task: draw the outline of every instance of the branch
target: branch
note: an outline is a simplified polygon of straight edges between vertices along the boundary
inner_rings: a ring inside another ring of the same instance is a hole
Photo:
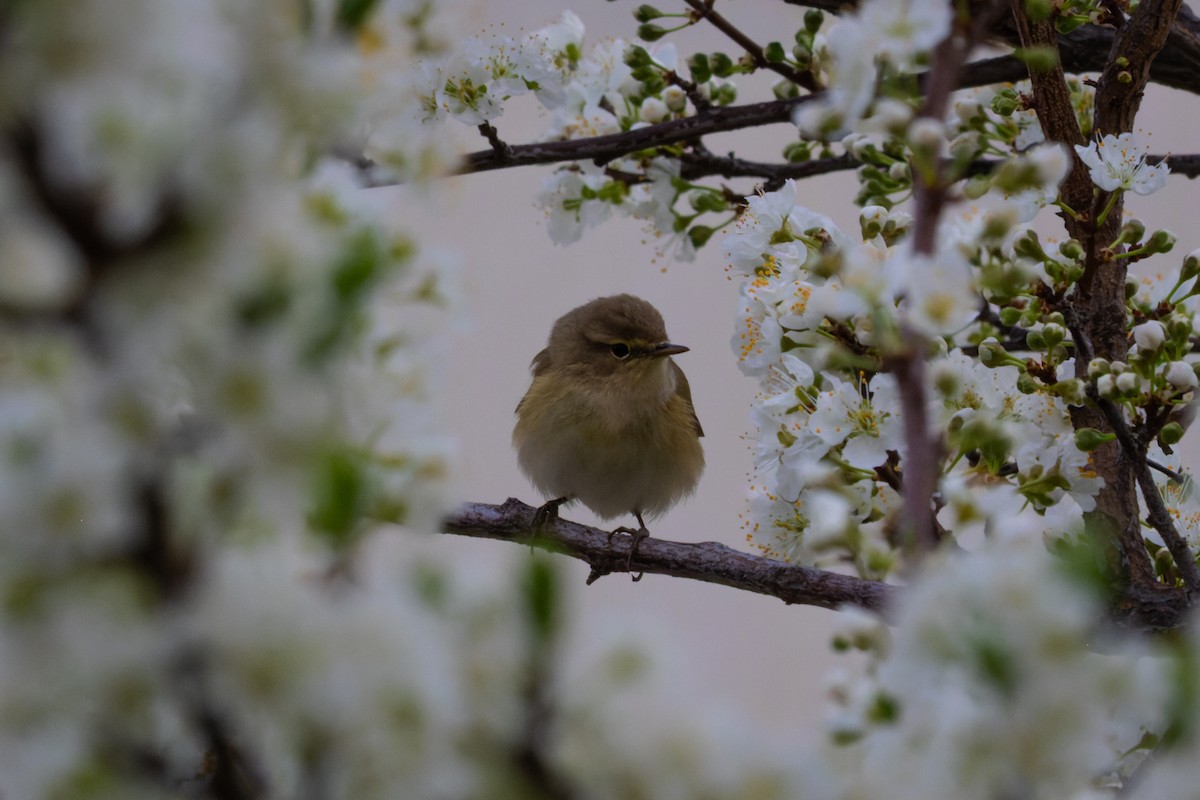
[[[847,604],[885,614],[896,602],[903,587],[750,555],[714,542],[685,543],[649,538],[641,540],[632,570],[697,580],[775,597],[787,603],[835,609]],[[512,542],[570,556],[591,565],[590,582],[607,573],[626,571],[628,544],[616,538],[610,546],[608,532],[561,519],[534,535],[531,527],[535,509],[511,497],[501,505],[466,503],[442,522],[445,533]],[[1109,608],[1109,620],[1118,628],[1132,632],[1168,633],[1182,629],[1189,621],[1191,602],[1184,590],[1159,584],[1148,587],[1135,585],[1126,587]]]
[[[1151,64],[1166,43],[1182,4],[1181,0],[1142,0],[1125,23],[1116,33],[1111,50],[1097,83],[1094,129],[1106,134],[1115,134],[1131,131],[1146,85],[1149,81]]]
[[[1190,549],[1177,530],[1150,473],[1150,466],[1147,461],[1145,436],[1139,437],[1129,428],[1121,411],[1114,403],[1099,396],[1093,387],[1088,392],[1116,435],[1125,457],[1134,463],[1136,479],[1148,512],[1148,522],[1159,533],[1172,557],[1189,592],[1197,592],[1200,588],[1200,573]]]
[[[789,604],[801,604],[833,609],[849,604],[880,613],[885,610],[897,590],[889,584],[793,564],[744,553],[715,542],[687,543],[651,538],[641,540],[629,571],[627,566],[629,544],[624,536],[609,542],[609,532],[561,519],[537,532],[535,537],[531,526],[535,509],[511,497],[501,505],[467,503],[442,523],[446,533],[507,541],[534,546],[580,559],[590,566],[589,584],[605,574],[628,571],[668,575],[727,586],[777,598]]]

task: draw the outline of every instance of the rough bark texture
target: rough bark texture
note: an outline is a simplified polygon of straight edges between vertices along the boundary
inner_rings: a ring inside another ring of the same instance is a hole
[[[887,584],[743,553],[716,542],[686,543],[649,538],[641,540],[631,566],[633,571],[693,579],[775,597],[789,604],[812,605],[831,609],[850,604],[874,611],[884,611],[896,588]],[[511,497],[500,505],[467,503],[445,520],[443,528],[448,533],[509,541],[541,548],[580,559],[591,566],[590,583],[607,574],[628,571],[629,537],[619,534],[613,537],[606,531],[559,519],[535,533],[532,528],[535,509]]]

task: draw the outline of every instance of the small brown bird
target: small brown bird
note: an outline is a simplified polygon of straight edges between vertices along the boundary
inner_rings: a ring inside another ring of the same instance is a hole
[[[704,435],[692,403],[688,380],[670,356],[689,351],[687,347],[669,342],[661,314],[649,303],[628,294],[595,299],[556,320],[547,345],[532,361],[533,383],[517,407],[517,421],[513,436],[521,469],[550,500],[537,511],[536,528],[557,516],[558,505],[578,499],[605,520],[628,512],[637,518],[639,529],[618,528],[612,532],[631,533],[630,567],[640,541],[649,536],[643,517],[657,517],[694,490],[705,465],[699,438]]]

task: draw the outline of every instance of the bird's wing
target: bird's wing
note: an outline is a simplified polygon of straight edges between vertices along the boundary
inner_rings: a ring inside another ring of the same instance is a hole
[[[696,414],[692,400],[690,388],[687,378],[681,368],[672,360],[671,365],[676,381],[676,386],[675,393],[684,399],[691,414],[693,426],[697,436],[703,437],[704,433],[700,422]]]
[[[547,348],[540,351],[533,359],[530,366],[534,379],[546,373],[550,368],[550,356],[549,349]],[[518,403],[515,411],[519,412],[529,392]]]

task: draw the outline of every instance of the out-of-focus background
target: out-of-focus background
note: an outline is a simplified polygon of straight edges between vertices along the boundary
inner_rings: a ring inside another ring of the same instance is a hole
[[[582,241],[569,247],[553,246],[533,198],[553,166],[486,173],[453,179],[431,189],[372,189],[422,235],[425,246],[439,241],[459,264],[468,322],[448,345],[448,390],[440,413],[460,442],[455,494],[463,500],[497,503],[512,495],[534,506],[542,500],[518,471],[510,442],[515,407],[530,381],[528,366],[558,315],[595,297],[626,291],[649,300],[663,312],[671,338],[692,348],[677,360],[688,376],[705,433],[707,469],[695,494],[651,526],[653,536],[684,541],[712,540],[749,550],[742,524],[751,454],[745,435],[756,385],[738,371],[731,347],[737,286],[727,277],[719,233],[691,264],[656,256],[655,243],[635,220],[614,219],[586,233]],[[587,566],[562,557],[573,620],[564,649],[566,664],[581,664],[625,635],[652,646],[652,655],[673,669],[684,689],[739,708],[764,728],[815,735],[824,700],[824,674],[846,657],[832,655],[828,645],[835,614],[716,586],[650,574],[637,584],[617,573],[586,587]],[[538,0],[519,4],[481,4],[475,17],[477,31],[514,35],[547,24],[568,8],[577,12],[587,26],[586,47],[604,37],[634,38],[633,2],[566,4],[560,0]],[[1128,206],[1142,218],[1179,235],[1176,250],[1159,263],[1172,265],[1200,243],[1200,230],[1186,180],[1176,176],[1153,198],[1127,197]],[[527,550],[503,543],[441,535],[412,544],[462,574],[483,576],[508,569],[514,560],[531,558]],[[1199,127],[1195,105],[1173,102],[1174,92],[1152,86],[1140,119],[1153,134],[1151,152],[1195,152]],[[822,211],[849,232],[857,229],[853,176],[848,173],[801,182],[798,202]],[[762,43],[796,28],[803,9],[781,4],[730,5],[724,12]],[[780,148],[795,136],[790,125],[715,137],[711,149],[766,161],[778,160]],[[528,96],[513,103],[496,122],[501,138],[510,143],[533,142],[548,123]],[[734,47],[710,27],[698,26],[676,37],[684,56],[690,47],[734,53]],[[451,121],[471,151],[487,147],[476,131]],[[586,508],[565,507],[565,518],[603,526]],[[743,89],[739,103],[770,99],[769,80],[763,79],[760,94]],[[1039,227],[1048,232],[1062,229],[1048,214]]]

